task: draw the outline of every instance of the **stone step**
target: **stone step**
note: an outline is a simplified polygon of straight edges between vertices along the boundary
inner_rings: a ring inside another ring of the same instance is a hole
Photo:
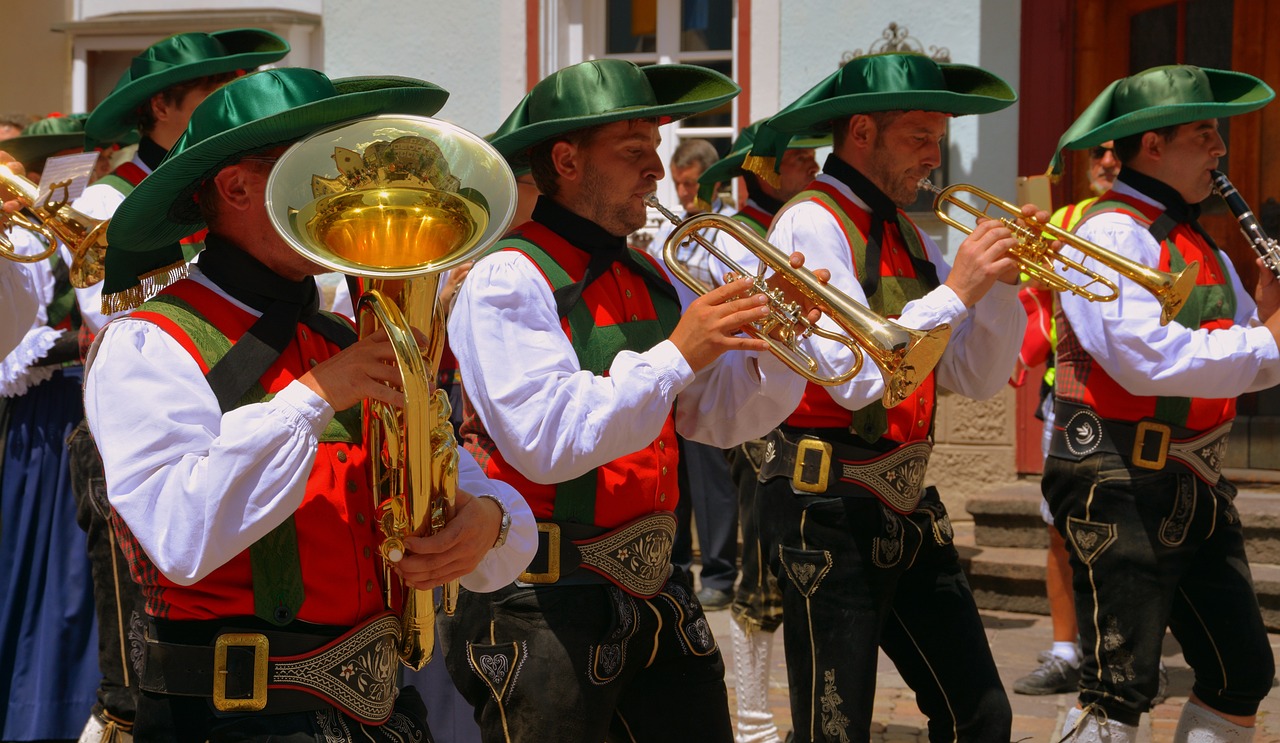
[[[975,526],[973,522],[954,523],[955,543],[978,605],[979,609],[1048,614],[1049,610],[1045,588],[1046,550],[1026,547],[998,547],[978,545],[975,541]],[[1251,561],[1251,569],[1265,624],[1271,632],[1280,632],[1280,564]]]
[[[1042,549],[1048,546],[1047,530],[1038,509],[1041,498],[1038,480],[1029,479],[994,489],[989,493],[968,497],[965,508],[973,518],[975,544],[979,546]],[[1280,564],[1280,494],[1275,487],[1258,485],[1240,488],[1235,503],[1244,527],[1248,554],[1251,562]]]

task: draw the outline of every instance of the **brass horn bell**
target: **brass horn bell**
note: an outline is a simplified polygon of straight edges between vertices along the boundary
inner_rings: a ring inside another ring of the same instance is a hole
[[[388,606],[402,605],[400,655],[406,665],[419,669],[433,654],[435,611],[432,592],[407,589],[390,567],[405,554],[405,537],[437,533],[452,516],[457,483],[457,453],[446,392],[436,388],[437,370],[444,343],[444,311],[436,299],[441,273],[477,257],[504,234],[514,215],[516,200],[515,176],[501,155],[481,137],[445,121],[415,116],[376,116],[341,125],[301,140],[282,155],[267,179],[267,208],[274,227],[294,249],[316,263],[339,272],[371,279],[358,303],[358,327],[362,337],[383,326],[391,339],[403,380],[404,406],[400,409],[367,399],[364,412],[364,431],[381,531]],[[457,580],[444,587],[443,610],[452,614],[457,596]]]

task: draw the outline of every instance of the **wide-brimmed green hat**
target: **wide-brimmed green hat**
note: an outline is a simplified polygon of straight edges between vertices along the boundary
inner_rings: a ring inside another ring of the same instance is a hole
[[[118,308],[135,305],[182,273],[183,261],[178,241],[206,227],[193,195],[203,181],[246,154],[283,145],[342,122],[387,113],[431,116],[444,105],[449,93],[433,83],[404,77],[359,77],[331,80],[319,71],[301,68],[280,68],[254,73],[236,80],[214,92],[194,110],[187,129],[158,168],[139,184],[117,208],[109,227],[104,293],[130,293],[115,303]]]
[[[771,118],[757,136],[755,146],[743,165],[749,171],[775,182],[776,163],[787,147],[786,135],[810,135],[828,131],[834,119],[858,114],[898,110],[918,110],[944,113],[956,116],[996,112],[1017,102],[1017,95],[1005,81],[994,74],[975,66],[939,62],[924,55],[912,53],[885,53],[854,58]]]
[[[743,129],[732,145],[730,153],[705,170],[698,180],[699,184],[698,199],[704,209],[709,208],[714,196],[713,190],[717,185],[750,172],[743,168],[743,163],[751,151],[758,132],[766,120],[762,119],[751,124]],[[831,134],[829,133],[792,137],[788,136],[785,149],[814,149],[830,145],[832,140]]]
[[[576,64],[557,71],[536,84],[492,136],[491,142],[507,159],[513,168],[524,165],[530,148],[555,137],[583,128],[637,118],[655,118],[665,123],[712,109],[730,100],[740,92],[740,88],[729,78],[711,69],[692,65],[664,64],[641,67],[631,62],[615,59],[599,59]]]
[[[71,149],[83,149],[85,140],[84,125],[87,114],[78,114],[66,115],[55,114],[34,122],[24,127],[20,135],[0,143],[0,147],[30,171],[42,171],[47,158],[61,151]]]
[[[1186,65],[1171,65],[1151,68],[1111,83],[1085,110],[1061,137],[1049,168],[1051,175],[1062,170],[1062,150],[1086,149],[1113,140],[1159,128],[1213,118],[1223,118],[1259,109],[1274,99],[1274,91],[1260,79],[1248,74]]]
[[[203,77],[237,71],[250,72],[262,65],[277,61],[290,52],[290,45],[280,36],[262,29],[244,28],[207,33],[199,32],[177,34],[157,42],[135,57],[112,91],[93,111],[86,125],[86,132],[91,139],[108,142],[116,140],[137,124],[136,109],[154,95],[176,84]]]

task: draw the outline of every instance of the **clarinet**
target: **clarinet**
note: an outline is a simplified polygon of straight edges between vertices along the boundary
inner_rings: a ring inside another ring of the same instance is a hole
[[[1215,192],[1221,196],[1237,219],[1243,233],[1255,252],[1262,258],[1265,265],[1274,275],[1280,278],[1280,243],[1267,235],[1245,201],[1225,174],[1219,171],[1212,171],[1212,178]]]

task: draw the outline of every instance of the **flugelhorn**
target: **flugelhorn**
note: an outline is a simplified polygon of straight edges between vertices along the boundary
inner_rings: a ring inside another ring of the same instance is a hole
[[[425,664],[433,652],[435,613],[432,592],[407,589],[390,567],[404,555],[407,536],[438,533],[452,516],[457,485],[457,453],[447,394],[434,386],[444,342],[444,309],[436,299],[441,273],[476,257],[502,236],[515,213],[516,180],[502,156],[482,138],[448,122],[417,116],[376,116],[333,127],[298,142],[282,155],[267,179],[267,209],[274,227],[297,252],[331,270],[373,279],[358,302],[359,333],[363,336],[383,326],[391,338],[402,380],[404,408],[365,401],[364,431],[380,528],[385,537],[381,547],[388,606],[402,605],[400,659],[415,670]],[[444,586],[443,611],[453,613],[459,585],[454,580]],[[425,345],[418,343],[414,330],[423,333]]]
[[[769,297],[770,314],[766,319],[743,328],[749,335],[766,341],[773,353],[801,376],[819,385],[832,386],[846,382],[859,372],[864,353],[877,364],[884,380],[883,404],[890,408],[908,397],[924,381],[940,359],[950,335],[950,326],[944,323],[928,331],[910,329],[882,317],[834,287],[819,281],[808,268],[791,268],[789,256],[738,221],[709,211],[681,220],[649,194],[645,201],[676,225],[663,245],[663,257],[671,272],[699,296],[713,289],[696,279],[678,259],[678,246],[689,236],[734,274],[745,277],[753,276],[699,231],[717,228],[739,242],[761,261],[748,294],[764,294]],[[851,368],[826,376],[819,373],[817,361],[801,347],[802,339],[815,335],[848,347],[853,357]],[[787,301],[781,291],[765,282],[765,269],[772,269],[776,280],[786,280],[844,331],[838,334],[808,322],[800,305]]]
[[[39,187],[25,177],[15,174],[6,166],[0,164],[0,201],[17,200],[23,208],[4,219],[0,219],[42,236],[47,246],[43,251],[30,255],[17,254],[8,236],[0,232],[0,257],[20,262],[31,263],[47,259],[56,251],[59,241],[73,254],[72,282],[77,288],[101,281],[101,253],[105,251],[107,220],[100,220],[86,215],[70,206],[69,190],[70,182],[53,183],[44,202],[39,203]],[[90,254],[99,256],[96,266],[86,259]]]
[[[1200,264],[1194,261],[1176,275],[1148,267],[1079,237],[1070,231],[1023,216],[1019,207],[972,185],[955,184],[944,189],[937,188],[927,179],[922,179],[917,186],[936,194],[933,206],[935,214],[945,223],[969,235],[976,226],[964,223],[952,216],[947,207],[952,206],[979,219],[996,219],[1012,232],[1018,244],[1010,253],[1023,272],[1055,291],[1068,291],[1090,301],[1100,302],[1113,301],[1118,297],[1118,288],[1114,282],[1079,262],[1060,255],[1052,244],[1057,241],[1074,248],[1085,256],[1111,268],[1121,275],[1137,283],[1156,298],[1162,308],[1161,325],[1168,324],[1181,310],[1196,282]],[[1073,282],[1064,272],[1076,272],[1084,278]],[[960,198],[957,194],[968,194],[982,205]]]
[[[1248,205],[1225,174],[1220,171],[1211,171],[1214,191],[1222,197],[1236,218],[1245,237],[1255,251],[1262,259],[1265,266],[1280,279],[1280,242],[1266,234]]]

